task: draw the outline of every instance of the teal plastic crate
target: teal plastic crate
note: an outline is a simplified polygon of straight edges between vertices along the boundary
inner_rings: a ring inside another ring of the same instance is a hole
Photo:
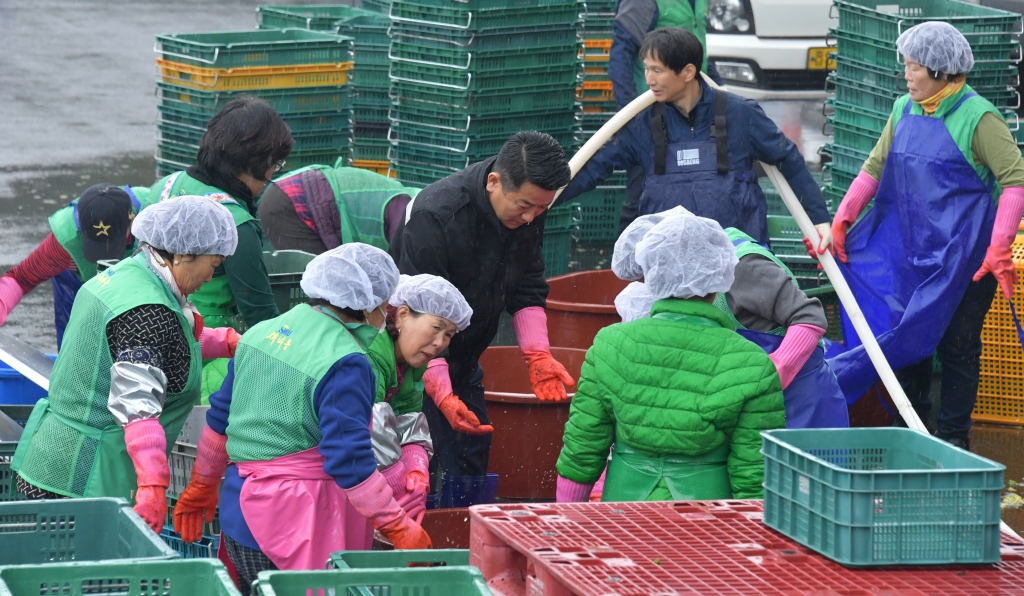
[[[831,144],[826,144],[821,151],[827,153],[831,156],[831,163],[837,168],[846,172],[854,172],[859,173],[868,157],[870,152],[862,151],[839,145]]]
[[[907,93],[903,67],[883,66],[861,62],[839,54],[836,58],[836,74],[841,77],[867,85],[901,93]],[[987,88],[992,87],[998,88],[1015,87],[1019,84],[1018,70],[1015,65],[1005,62],[990,68],[984,68],[973,70],[966,76],[966,83],[980,93],[985,93]]]
[[[220,535],[219,515],[219,506],[215,513],[213,521],[209,523],[204,522],[202,532],[204,537],[212,537]],[[169,496],[167,499],[168,503],[168,509],[165,521],[165,527],[173,527],[173,512],[178,500]],[[172,548],[181,554],[179,549],[174,545],[168,543]]]
[[[806,287],[801,286],[805,294],[809,297],[818,299],[824,311],[827,322],[827,329],[825,337],[833,341],[842,342],[844,338],[841,317],[840,303],[834,287],[831,284],[825,283],[811,287]]]
[[[195,559],[170,561],[141,561],[109,563],[82,563],[0,567],[0,596],[78,596],[102,594],[112,596],[241,596],[221,561]]]
[[[356,160],[363,160],[386,161],[388,157],[389,142],[385,139],[355,137],[353,141],[353,158]]]
[[[903,66],[894,42],[884,42],[877,39],[845,31],[841,29],[831,29],[829,35],[838,41],[838,54],[862,62],[885,67],[898,68]],[[975,68],[1002,68],[1011,61],[1019,58],[1019,44],[1008,39],[998,43],[972,44],[971,48],[975,59]]]
[[[360,47],[378,46],[387,48],[388,42],[387,29],[390,23],[387,17],[378,13],[343,5],[284,6],[280,5],[264,5],[257,8],[257,18],[260,28],[303,28],[311,30],[346,35],[353,38],[357,53],[356,60],[358,64]]]
[[[296,250],[280,250],[273,252],[264,252],[263,257],[266,265],[275,302],[280,312],[284,313],[299,304],[307,302],[309,298],[301,289],[300,282],[306,266],[316,255]],[[334,162],[322,162],[326,164]]]
[[[622,205],[627,198],[627,191],[625,186],[600,186],[595,189],[582,194],[575,198],[572,202],[579,205],[581,212],[581,222],[579,240],[586,243],[614,242],[618,236]]]
[[[216,558],[219,545],[219,538],[215,536],[204,536],[199,540],[193,543],[187,543],[182,540],[179,534],[175,533],[172,525],[165,525],[160,534],[161,539],[184,559],[212,558]]]
[[[439,88],[395,80],[390,89],[396,100],[395,105],[411,102],[422,106],[426,109],[442,110],[448,113],[464,113],[480,115],[494,115],[566,109],[576,104],[576,89],[563,86],[548,87],[508,93],[504,91],[483,93]]]
[[[399,23],[404,27],[439,33],[446,30],[480,31],[524,27],[549,26],[573,26],[581,20],[581,11],[577,2],[569,0],[553,0],[518,2],[511,6],[506,1],[488,8],[472,8],[473,2],[442,2],[394,0],[388,15],[394,23]]]
[[[556,230],[575,229],[579,226],[581,219],[579,206],[573,203],[569,203],[550,208],[546,213],[545,226],[545,230]]]
[[[191,111],[199,117],[209,121],[230,100],[242,95],[251,95],[267,100],[276,111],[283,116],[288,114],[348,110],[353,103],[353,91],[348,85],[340,86],[299,88],[295,89],[259,90],[235,93],[229,92],[209,92],[163,82],[156,81],[157,95],[163,105],[173,105],[178,109]]]
[[[290,29],[266,29],[239,31],[196,33],[166,34],[157,35],[155,51],[162,59],[199,67],[225,69],[353,62],[352,38],[343,36],[294,28]]]
[[[842,0],[834,0],[834,5],[838,10],[839,25],[841,30],[865,36],[893,45],[902,32],[920,23],[931,21],[943,21],[951,24],[961,32],[971,44],[999,43],[1007,41],[1016,33],[1021,33],[1021,15],[1010,12],[968,3],[948,0],[901,0],[897,5],[890,0],[857,0],[853,2]]]
[[[478,135],[505,135],[510,136],[520,131],[527,130],[546,131],[550,130],[561,131],[577,126],[580,118],[580,113],[576,106],[555,111],[506,116],[476,117],[460,114],[454,115],[423,108],[414,104],[405,104],[392,108],[389,119],[401,124],[436,129],[442,133]]]
[[[260,572],[253,592],[253,596],[291,596],[295,595],[316,596],[344,595],[361,596],[430,596],[434,595],[457,596],[491,596],[480,570],[473,567],[441,567],[424,569],[389,569],[385,574],[378,569],[360,570],[306,571],[297,572],[279,571],[268,571]]]
[[[549,230],[545,229],[543,236],[542,254],[546,267],[545,277],[550,278],[568,273],[568,266],[573,239],[573,229]]]
[[[82,561],[103,561],[119,559],[175,559],[179,555],[160,539],[132,509],[124,499],[106,498],[80,499],[8,501],[0,504],[0,560],[6,565],[39,565],[44,563]]]
[[[0,502],[16,501],[25,500],[24,496],[17,492],[15,485],[14,477],[15,473],[11,470],[10,465],[18,444],[17,442],[0,442]],[[5,414],[6,408],[11,406],[5,406]]]
[[[574,87],[582,81],[582,72],[574,60],[571,64],[551,67],[537,67],[525,69],[474,72],[407,62],[392,62],[390,70],[390,79],[416,85],[473,92],[484,92],[500,90],[509,91],[532,87],[559,86],[570,86]],[[358,72],[354,81],[359,81]]]
[[[870,152],[874,147],[882,133],[851,124],[837,121],[834,116],[827,119],[828,123],[832,125],[834,142],[835,145],[847,147],[862,152]]]
[[[469,550],[463,549],[438,549],[434,550],[411,551],[407,550],[377,551],[339,551],[331,554],[331,558],[328,567],[335,569],[371,569],[417,567],[432,567],[469,566]]]
[[[1000,561],[1000,493],[1003,487],[1005,466],[957,448],[923,433],[901,428],[860,428],[850,429],[778,430],[761,432],[764,460],[764,524],[844,565],[857,566],[991,563]]]
[[[407,38],[398,38],[391,45],[388,57],[391,61],[430,65],[441,69],[470,71],[476,73],[517,69],[561,67],[577,67],[579,54],[583,49],[582,44],[573,40],[561,43],[547,42],[551,45],[518,48],[498,47],[491,50],[478,50],[471,44],[469,48],[452,47],[440,48],[421,45],[417,40],[403,41]]]

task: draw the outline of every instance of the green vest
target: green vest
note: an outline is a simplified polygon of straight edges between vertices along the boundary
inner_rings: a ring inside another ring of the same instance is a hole
[[[381,333],[373,341],[367,350],[367,354],[374,372],[376,380],[375,403],[384,401],[389,390],[394,389],[397,384],[397,367],[394,342],[388,333]],[[422,378],[427,366],[414,369],[406,367],[403,377],[402,383],[389,401],[396,415],[410,413],[421,412],[424,389]]]
[[[378,331],[370,325],[357,325],[351,330],[324,307],[323,312],[305,304],[300,304],[279,317],[261,322],[247,331],[239,343],[235,357],[235,372],[228,426],[227,451],[232,461],[265,461],[311,449],[320,443],[321,437],[314,401],[314,393],[319,383],[332,366],[349,354],[363,353]]]
[[[708,0],[695,0],[696,11],[690,5],[689,0],[656,0],[659,13],[655,28],[676,27],[687,29],[696,35],[704,50],[704,57],[701,70],[706,73],[708,60],[706,37],[706,19],[708,8]],[[634,63],[634,80],[637,90],[647,89],[643,56],[638,56]]]
[[[226,207],[231,214],[237,227],[247,222],[256,220],[240,200],[217,188],[203,183],[183,172],[179,172],[163,178],[153,186],[146,201],[150,204],[187,195],[210,196]],[[221,327],[231,327],[238,331],[243,331],[245,327],[226,276],[221,274],[215,276],[189,297],[204,319],[204,326],[212,328]]]
[[[941,118],[952,138],[969,164],[973,167],[983,181],[991,181],[993,200],[997,202],[1002,189],[987,166],[975,162],[972,147],[974,133],[978,123],[985,113],[992,113],[1001,119],[1005,118],[992,103],[979,95],[969,98],[955,111],[947,116],[947,112],[956,105],[965,94],[976,93],[969,85],[964,84],[963,88],[957,93],[943,100],[932,117]],[[909,93],[896,100],[891,116],[893,132],[894,131],[903,115],[906,104],[911,101]],[[926,115],[920,104],[913,102],[910,109],[910,114],[920,116]]]
[[[388,250],[384,225],[384,211],[389,201],[396,196],[403,194],[414,196],[418,193],[417,189],[406,188],[398,181],[367,170],[357,168],[314,165],[292,172],[289,177],[310,169],[316,169],[323,173],[331,186],[340,216],[342,243],[359,242]]]
[[[97,264],[86,259],[83,251],[81,234],[75,222],[75,209],[78,199],[76,199],[53,214],[49,218],[50,228],[55,238],[70,256],[75,264],[80,281],[85,282],[96,276],[97,272]],[[131,187],[131,191],[139,198],[141,206],[144,197],[148,195],[148,189],[141,187]],[[124,258],[128,258],[135,250],[135,241],[126,247]],[[133,213],[137,215],[137,211],[133,207]],[[122,190],[128,189],[126,186],[122,186]]]
[[[201,352],[190,326],[170,290],[148,267],[142,253],[112,267],[83,285],[75,300],[61,353],[54,365],[48,398],[38,401],[27,424],[11,466],[31,484],[68,497],[119,497],[131,500],[137,487],[137,476],[125,444],[124,431],[107,408],[110,386],[110,369],[113,363],[105,329],[110,320],[140,305],[159,304],[174,311],[190,344],[191,357],[188,380],[182,392],[166,395],[160,421],[166,433],[168,454],[197,398],[199,391]]]
[[[768,259],[783,269],[792,280],[796,283],[796,278],[789,268],[769,250],[755,241],[752,237],[735,228],[725,228],[724,230],[736,248],[737,259],[750,255],[758,255]],[[724,312],[735,324],[737,329],[746,329],[735,317],[728,305],[725,292],[719,292],[715,298],[714,305]],[[768,332],[773,335],[784,336],[787,328],[780,326]],[[737,244],[741,240],[745,241]]]

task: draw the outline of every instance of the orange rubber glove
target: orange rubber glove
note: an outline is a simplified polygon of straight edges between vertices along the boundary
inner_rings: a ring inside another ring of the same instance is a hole
[[[228,462],[226,447],[227,437],[217,433],[208,426],[204,426],[197,450],[197,456],[188,485],[181,495],[175,507],[173,519],[174,528],[185,543],[191,543],[202,539],[204,523],[212,523],[216,513],[219,486]]]
[[[436,358],[428,364],[423,376],[425,391],[439,409],[454,430],[468,434],[488,434],[494,431],[491,425],[481,425],[477,416],[467,409],[464,403],[454,393],[450,379],[449,370],[446,360],[442,358]]]
[[[1005,298],[1011,300],[1019,278],[1012,257],[1012,243],[1016,236],[1024,209],[1024,187],[1008,187],[1003,189],[998,206],[989,246],[981,266],[972,278],[976,283],[989,273],[996,278]]]
[[[513,316],[513,322],[521,354],[529,366],[531,383],[536,396],[542,401],[560,401],[568,398],[565,386],[573,387],[577,383],[566,370],[551,354],[547,331],[546,314],[542,307],[527,307],[516,312]]]
[[[396,549],[428,549],[432,547],[430,538],[420,525],[413,521],[394,499],[392,491],[386,479],[380,472],[375,470],[368,478],[358,485],[345,490],[349,503],[379,531],[390,540]]]
[[[167,507],[166,491],[170,482],[170,472],[166,454],[166,435],[157,417],[134,421],[123,428],[127,451],[133,463],[138,478],[134,509],[152,530],[159,535],[166,521]]]

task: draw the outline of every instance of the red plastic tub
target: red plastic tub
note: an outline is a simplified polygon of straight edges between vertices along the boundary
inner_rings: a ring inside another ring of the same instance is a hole
[[[547,301],[547,314],[550,346],[584,349],[589,349],[598,331],[607,326],[621,321],[614,306],[614,298],[630,283],[619,279],[609,270],[600,270],[574,273],[549,279],[550,292]]]
[[[491,346],[485,351],[480,360],[484,373],[485,396],[489,418],[494,429],[488,472],[499,474],[496,497],[505,499],[550,500],[555,499],[556,483],[555,464],[563,444],[562,439],[569,412],[569,400],[558,402],[541,401],[533,393],[527,365],[520,355],[518,347]],[[552,348],[552,354],[577,381],[586,352],[580,349]]]

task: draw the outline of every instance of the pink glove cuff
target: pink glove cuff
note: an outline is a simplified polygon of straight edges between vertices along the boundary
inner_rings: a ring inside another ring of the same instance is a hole
[[[11,312],[20,301],[25,293],[15,279],[11,276],[4,276],[0,278],[0,326],[4,323],[7,315]]]
[[[429,458],[424,447],[416,444],[410,444],[402,447],[402,454],[401,459],[406,465],[407,472],[417,470],[422,472],[429,477]]]
[[[405,516],[405,512],[397,503],[388,482],[380,472],[375,470],[365,481],[345,491],[349,501],[360,515],[367,519],[375,529],[400,519]]]
[[[558,475],[556,487],[556,502],[560,503],[581,502],[587,502],[593,487],[593,483],[586,484],[574,482]]]
[[[783,389],[788,387],[817,346],[818,342],[825,332],[822,328],[811,325],[798,324],[788,327],[780,346],[769,356],[778,370]]]
[[[226,449],[227,436],[216,433],[210,426],[204,426],[197,450],[197,456],[192,473],[192,477],[209,484],[214,484],[219,482],[223,476],[228,463],[228,455]]]
[[[990,244],[997,247],[1006,248],[1010,246],[1015,238],[1021,219],[1024,214],[1024,187],[1008,187],[1003,189],[999,201]]]
[[[392,490],[392,494],[396,499],[407,492],[405,486],[407,468],[404,462],[400,460],[381,472],[382,475]]]
[[[233,358],[234,352],[228,339],[233,335],[237,336],[238,334],[235,330],[229,327],[211,328],[204,327],[199,335],[199,339],[201,346],[202,357],[204,360],[221,358]],[[234,343],[237,345],[237,338]]]
[[[528,352],[550,352],[550,347],[548,336],[546,313],[542,307],[527,307],[516,312],[513,316],[513,324],[521,354],[525,357]]]
[[[426,392],[438,407],[445,398],[454,393],[450,378],[448,365],[445,359],[441,358],[435,358],[429,362],[423,376],[423,380]]]
[[[861,170],[845,194],[837,211],[834,220],[853,224],[857,219],[867,204],[875,195],[880,183],[872,177],[865,171]]]
[[[138,486],[160,486],[164,488],[168,487],[170,482],[170,474],[166,451],[166,436],[163,428],[156,417],[133,422],[124,427],[124,432],[127,451],[134,465],[138,480]]]

